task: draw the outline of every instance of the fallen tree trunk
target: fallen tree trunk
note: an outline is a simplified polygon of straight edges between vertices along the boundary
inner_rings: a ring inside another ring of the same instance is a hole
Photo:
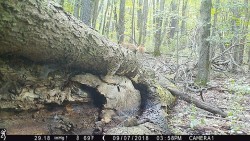
[[[110,41],[95,31],[85,25],[70,15],[63,11],[61,7],[49,1],[24,0],[22,1],[0,1],[0,56],[19,56],[27,58],[35,62],[47,64],[48,63],[60,65],[62,69],[73,70],[77,69],[84,73],[89,72],[98,76],[104,77],[105,80],[114,75],[126,76],[133,81],[141,91],[142,103],[142,111],[138,119],[138,123],[144,123],[144,121],[149,121],[143,125],[143,128],[139,134],[151,133],[156,134],[171,134],[168,130],[165,116],[161,104],[161,99],[157,91],[161,87],[155,80],[155,76],[152,70],[140,67],[135,53],[117,44]],[[132,127],[126,127],[126,129],[120,127],[120,131],[124,129],[124,133],[127,133],[128,128],[134,128]],[[171,104],[171,100],[164,104],[166,105]],[[115,86],[119,84],[108,82]],[[149,129],[146,131],[143,129],[145,128]],[[105,90],[99,90],[103,92]]]
[[[192,97],[185,93],[183,93],[175,89],[173,89],[169,87],[167,89],[174,95],[178,97],[179,97],[185,101],[189,103],[191,103],[198,107],[199,108],[206,110],[214,114],[218,114],[222,116],[223,117],[227,117],[227,113],[224,112],[220,109],[211,105],[211,104],[206,103],[198,100],[193,97]]]
[[[64,65],[68,67],[79,68],[84,71],[100,74],[105,74],[109,73],[111,74],[126,75],[130,77],[137,73],[138,63],[136,59],[136,55],[132,52],[121,47],[117,44],[111,42],[103,36],[88,27],[80,21],[69,14],[63,11],[62,7],[58,5],[50,3],[50,1],[45,0],[38,2],[34,0],[25,0],[23,1],[14,2],[8,1],[1,1],[0,14],[0,45],[1,47],[0,54],[4,54],[8,53],[23,56],[37,62],[51,62]]]

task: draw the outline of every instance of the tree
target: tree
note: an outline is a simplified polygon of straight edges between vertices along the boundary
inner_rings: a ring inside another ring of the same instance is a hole
[[[108,10],[110,5],[110,0],[107,0],[106,3],[106,5],[104,5],[105,9],[104,15],[102,21],[101,25],[100,26],[102,35],[104,35],[106,30],[105,29],[106,22]]]
[[[109,34],[111,26],[112,20],[113,8],[115,4],[114,0],[111,0],[110,5],[111,3],[111,8],[108,15],[109,15],[108,22],[107,20],[106,28],[105,32],[107,37],[109,37]]]
[[[74,11],[74,16],[77,18],[79,18],[79,14],[80,4],[79,0],[75,0]]]
[[[142,12],[143,6],[143,0],[138,0],[137,6],[138,4],[137,8],[138,6],[137,11],[137,29],[140,30],[141,25],[139,24],[141,24],[143,19],[142,15],[143,11]]]
[[[183,36],[186,32],[186,12],[188,1],[189,0],[183,0],[182,7],[182,16],[181,29],[181,33]]]
[[[232,51],[233,51],[233,62],[234,60],[232,70],[234,72],[238,71],[237,70],[237,68],[240,63],[240,58],[239,60],[240,56],[239,57],[240,49],[239,43],[240,39],[239,34],[240,27],[237,21],[240,19],[240,15],[238,5],[238,0],[234,0],[233,3],[234,4],[236,5],[231,9],[233,14],[232,22],[232,26],[233,36],[232,43],[230,44],[235,45]]]
[[[141,45],[141,44],[144,45],[146,41],[145,37],[146,38],[147,31],[147,27],[148,13],[148,0],[144,0],[143,5],[143,11],[141,15],[141,18],[137,18],[140,19],[140,23],[138,23],[139,27],[139,39],[138,44]]]
[[[250,16],[249,11],[249,4],[248,0],[244,0],[244,5],[243,7],[245,15],[244,17],[245,17],[243,21],[242,28],[242,36],[240,42],[241,43],[245,43],[246,39],[247,39],[249,20],[250,19],[249,16]],[[244,51],[245,49],[246,44],[242,44],[243,45],[240,45],[239,60],[239,64],[242,64],[243,62]]]
[[[117,28],[118,26],[118,43],[122,43],[124,40],[125,23],[125,17],[124,19],[125,15],[125,0],[121,0],[120,3],[120,7],[119,18],[119,22]]]
[[[143,27],[142,29],[143,24],[142,26],[143,22],[143,0],[138,0],[138,4],[137,17],[137,30],[139,30],[139,32],[138,45],[141,45],[142,39],[142,33]]]
[[[162,12],[164,11],[165,0],[159,0],[161,1],[156,1],[155,6],[155,12],[156,10],[154,18],[155,24],[155,28],[154,41],[155,45],[154,50],[154,54],[155,56],[159,56],[160,54],[160,48],[162,41],[161,42],[162,30],[163,16]]]
[[[197,84],[202,85],[206,85],[208,81],[209,77],[210,67],[210,42],[208,41],[209,35],[210,37],[211,19],[211,13],[212,1],[210,0],[201,0],[200,13],[201,21],[202,25],[201,36],[201,44],[199,52],[198,68],[198,72],[196,80],[195,80]]]
[[[92,0],[82,0],[81,7],[81,13],[80,18],[86,25],[91,26],[91,18],[92,12],[91,14],[92,10],[91,12],[92,8]]]
[[[216,32],[218,32],[217,28],[218,14],[218,9],[220,2],[220,0],[216,0],[216,1],[214,5],[214,10],[215,8],[213,16],[214,18],[213,19],[212,32],[212,36],[215,37],[216,37]],[[215,54],[216,45],[216,41],[214,41],[212,42],[211,53],[211,58],[213,58]]]
[[[174,37],[176,30],[176,29],[178,25],[177,16],[175,15],[178,11],[177,10],[177,5],[176,0],[172,0],[171,3],[171,12],[172,14],[170,24],[170,29],[169,38],[173,39],[172,38]]]
[[[133,43],[134,43],[135,39],[136,39],[135,36],[135,29],[136,31],[135,26],[135,0],[133,0],[132,3],[133,3],[132,10],[132,15],[131,28],[131,32],[132,30],[131,35],[130,42]]]
[[[98,13],[99,0],[94,0],[93,9],[93,10],[92,14],[93,12],[92,17],[92,26],[95,30],[96,26],[96,22],[99,12]]]

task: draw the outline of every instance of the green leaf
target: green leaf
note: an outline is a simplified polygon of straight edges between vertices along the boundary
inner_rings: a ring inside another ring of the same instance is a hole
[[[231,112],[228,112],[228,116],[233,116],[233,112],[229,111]]]

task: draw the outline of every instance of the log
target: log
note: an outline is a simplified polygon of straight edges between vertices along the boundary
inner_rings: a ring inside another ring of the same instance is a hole
[[[142,109],[142,113],[138,119],[143,121],[145,119],[151,123],[157,128],[161,128],[157,134],[169,134],[165,117],[161,104],[161,100],[155,86],[162,86],[156,81],[154,72],[150,69],[141,67],[137,60],[137,54],[109,40],[84,24],[69,14],[63,11],[62,7],[50,1],[44,0],[20,0],[18,1],[0,1],[0,56],[21,56],[37,63],[54,64],[61,66],[61,69],[74,70],[76,69],[85,73],[91,73],[99,77],[112,76],[116,75],[121,76],[125,76],[134,82],[141,91],[142,101],[143,99]],[[168,105],[172,103],[164,103]]]
[[[198,100],[193,97],[192,97],[185,93],[183,93],[177,90],[170,87],[166,88],[174,95],[177,97],[178,97],[189,103],[193,104],[199,108],[203,109],[212,113],[215,114],[221,115],[223,117],[227,117],[227,113],[224,112],[220,109],[205,102],[201,101]]]
[[[63,11],[62,7],[50,1],[44,0],[38,2],[34,0],[26,0],[17,2],[7,1],[1,1],[0,10],[0,54],[13,54],[22,56],[30,59],[36,62],[51,62],[74,68],[78,68],[86,72],[94,72],[97,74],[114,74],[132,76],[137,73],[138,65],[135,53],[122,47],[117,44],[110,41],[106,38],[84,24],[69,14]]]

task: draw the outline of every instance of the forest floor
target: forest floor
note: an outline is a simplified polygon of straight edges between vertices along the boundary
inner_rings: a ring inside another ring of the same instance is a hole
[[[203,94],[203,98],[205,102],[222,109],[224,112],[228,113],[228,117],[224,118],[218,115],[215,115],[207,111],[198,108],[194,105],[186,102],[180,99],[178,99],[175,105],[168,113],[168,124],[170,129],[174,134],[181,135],[187,134],[190,135],[194,134],[203,135],[212,134],[216,135],[220,134],[224,135],[239,134],[250,134],[250,74],[236,74],[225,72],[217,72],[212,70],[210,80],[209,86]],[[0,110],[0,127],[8,128],[8,134],[91,134],[95,128],[95,121],[97,121],[99,112],[98,108],[90,103],[64,103],[63,105],[57,106],[51,104],[40,110],[36,110],[24,112],[19,112],[7,110]],[[188,58],[180,59],[180,65],[177,67],[173,57],[165,56],[155,57],[145,54],[141,56],[139,60],[144,67],[148,67],[152,69],[157,73],[160,73],[179,87],[179,89],[193,97],[202,101],[198,93],[190,91],[185,88],[185,84],[188,81],[193,81],[195,74],[195,65],[192,64],[193,60]],[[5,105],[3,102],[0,105]]]
[[[70,104],[58,105],[54,104],[48,105],[44,108],[39,110],[33,111],[22,111],[18,112],[14,111],[0,111],[0,128],[6,128],[8,134],[13,135],[45,135],[49,134],[50,135],[62,135],[66,134],[90,135],[93,133],[94,128],[98,115],[98,110],[99,109],[88,103],[73,103],[75,104]],[[67,110],[69,105],[73,110]]]
[[[246,87],[246,84],[240,82],[243,80],[245,83],[250,84],[250,78],[245,78],[245,76],[231,76],[231,78],[223,77],[213,77],[210,81],[217,84],[217,88],[215,88],[208,90],[203,95],[205,102],[217,107],[221,109],[229,115],[228,117],[224,118],[218,115],[213,114],[204,110],[198,108],[193,105],[186,102],[182,100],[178,100],[176,105],[171,111],[169,115],[169,124],[171,129],[177,134],[220,134],[224,135],[237,134],[250,134],[250,111],[249,107],[250,101],[250,86]],[[188,93],[196,98],[200,98],[197,94],[190,92]],[[236,78],[242,78],[241,80]],[[244,81],[244,78],[248,79]]]
[[[220,135],[245,134],[250,134],[250,73],[242,74],[235,74],[227,72],[219,72],[211,70],[211,73],[209,85],[210,85],[203,94],[203,98],[205,102],[209,104],[217,107],[221,109],[229,115],[228,117],[224,118],[218,115],[215,115],[209,112],[199,108],[195,107],[195,105],[186,102],[180,99],[177,100],[176,104],[170,111],[168,117],[168,122],[170,130],[175,134],[182,135],[194,135],[192,134],[207,135],[211,134]],[[186,85],[184,83],[188,81],[193,81],[195,74],[194,67],[193,69],[192,59],[185,58],[179,62],[185,62],[178,68],[174,65],[176,64],[173,58],[165,56],[161,56],[157,58],[153,58],[149,55],[146,59],[142,59],[142,62],[155,69],[159,73],[165,74],[171,80],[176,83],[180,90],[201,101],[202,101],[201,96],[197,93],[191,91],[185,88]]]

